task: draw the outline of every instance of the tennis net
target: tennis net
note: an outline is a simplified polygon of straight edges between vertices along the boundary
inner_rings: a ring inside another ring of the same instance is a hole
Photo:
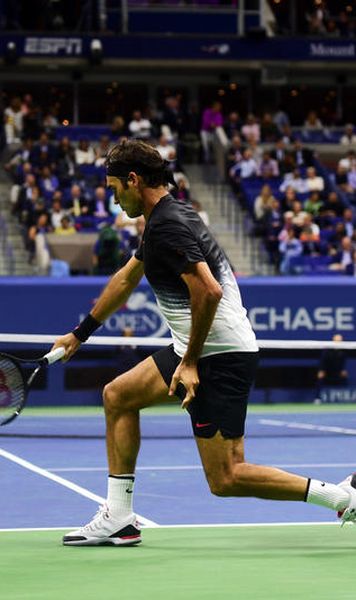
[[[356,342],[332,342],[284,340],[259,340],[261,358],[256,384],[252,392],[245,437],[270,437],[351,436],[356,435],[356,381],[352,381],[356,359]],[[105,423],[101,400],[101,390],[103,385],[150,354],[156,349],[171,342],[166,338],[112,338],[93,336],[68,363],[51,367],[37,382],[35,387],[30,393],[27,406],[21,416],[7,426],[0,428],[0,437],[99,439],[105,437]],[[192,437],[189,415],[175,403],[168,404],[141,411],[141,430],[143,439],[183,439]],[[9,352],[24,358],[39,356],[57,336],[0,334],[0,351]],[[342,384],[317,386],[317,376],[322,355],[324,351],[345,352],[345,364],[349,378]]]

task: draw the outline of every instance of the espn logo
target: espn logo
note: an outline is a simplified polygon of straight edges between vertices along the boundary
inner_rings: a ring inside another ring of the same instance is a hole
[[[25,39],[24,50],[24,54],[56,55],[60,54],[69,55],[78,55],[82,54],[82,39],[78,38],[48,37],[29,37]]]

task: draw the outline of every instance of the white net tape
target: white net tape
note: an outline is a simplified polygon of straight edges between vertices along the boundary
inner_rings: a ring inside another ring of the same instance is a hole
[[[259,349],[312,350],[336,349],[341,350],[356,350],[356,341],[344,341],[340,342],[313,340],[272,340],[258,339]],[[93,336],[83,345],[88,346],[127,346],[152,347],[164,347],[172,343],[172,338],[142,337]],[[18,334],[0,333],[0,343],[38,344],[41,345],[51,344],[62,334]]]

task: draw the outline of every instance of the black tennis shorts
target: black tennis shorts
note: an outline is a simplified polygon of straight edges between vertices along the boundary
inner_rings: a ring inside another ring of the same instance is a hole
[[[198,437],[211,438],[219,431],[224,438],[236,438],[244,435],[248,397],[250,389],[254,381],[258,362],[258,352],[228,352],[201,358],[198,362],[198,371],[200,382],[195,398],[188,407],[192,423],[194,435]],[[174,372],[181,359],[174,351],[173,344],[156,352],[152,356],[165,382],[169,387]],[[175,393],[182,401],[185,395],[184,385],[179,384]]]

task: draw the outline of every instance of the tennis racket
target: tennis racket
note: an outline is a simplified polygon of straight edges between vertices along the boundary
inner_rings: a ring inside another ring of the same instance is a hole
[[[52,351],[37,359],[31,360],[21,359],[5,353],[0,353],[0,426],[6,425],[15,419],[21,412],[24,408],[31,385],[39,372],[47,366],[61,359],[65,354],[65,350],[62,346]],[[23,367],[23,363],[36,364],[36,366],[27,380],[23,368]]]

